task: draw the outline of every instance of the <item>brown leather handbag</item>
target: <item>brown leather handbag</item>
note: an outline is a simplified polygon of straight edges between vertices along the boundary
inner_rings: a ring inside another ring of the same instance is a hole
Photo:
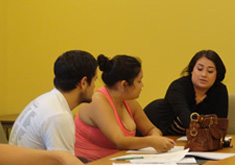
[[[188,129],[186,129],[187,142],[185,144],[185,148],[189,148],[191,152],[192,151],[210,151],[219,149],[223,147],[224,143],[224,139],[227,133],[228,125],[228,119],[226,118],[218,118],[217,115],[213,114],[209,115],[200,115],[197,113],[192,113],[191,116],[191,120],[190,125]]]

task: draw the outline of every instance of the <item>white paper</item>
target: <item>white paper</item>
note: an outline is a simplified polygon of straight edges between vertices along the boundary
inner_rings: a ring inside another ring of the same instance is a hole
[[[173,162],[169,161],[165,161],[164,159],[164,162],[160,162],[155,160],[156,161],[152,162],[152,160],[148,160],[144,161],[145,160],[139,161],[135,160],[135,163],[131,163],[131,165],[136,164],[141,165],[139,164],[144,164],[148,165],[152,164],[149,162],[151,162],[154,164],[159,164],[157,165],[162,164],[166,164],[164,165],[168,164],[167,165],[172,163],[175,164],[179,163],[180,164],[196,164],[197,162],[195,158],[193,157],[188,157],[184,158],[178,161],[171,161]],[[131,162],[133,162],[132,160]],[[143,162],[145,163],[142,163]]]
[[[227,158],[234,156],[235,156],[235,153],[226,153],[210,152],[189,152],[185,155],[188,156],[194,156],[206,159],[213,160],[219,160]],[[150,147],[148,147],[138,150],[138,152],[132,152],[132,150],[126,152],[130,153],[143,153],[143,154],[147,153],[154,154],[154,149]],[[167,152],[167,153],[171,153],[171,152],[183,150],[184,149],[179,147],[181,146],[174,146],[177,147],[173,150]],[[139,156],[137,154],[135,155]],[[155,153],[157,153],[156,151]]]
[[[185,155],[190,156],[194,156],[207,159],[214,160],[219,160],[227,158],[234,156],[235,156],[235,153],[226,153],[210,152],[189,152]]]
[[[142,159],[148,159],[146,158],[151,159],[159,155],[164,155],[167,153],[163,153],[161,154],[132,154],[124,155],[116,157],[110,158],[110,160],[125,159],[133,158],[137,158],[142,157]],[[138,160],[140,160],[139,158]]]
[[[186,164],[195,164],[197,163],[195,158],[191,157],[187,157],[185,158],[184,158],[178,162],[173,162],[161,163],[156,164],[158,165],[167,165],[165,164],[170,165],[177,165],[177,163]],[[113,163],[113,165],[157,165],[155,164],[157,163],[152,164],[148,164],[150,163],[146,164],[132,163]]]
[[[225,136],[225,141],[233,140],[232,139],[232,137],[231,136],[227,136],[226,138]]]
[[[125,159],[137,157],[143,157],[146,155],[144,154],[127,154],[129,155],[117,156],[119,157],[110,158],[110,160],[123,159]]]
[[[161,163],[178,162],[184,158],[187,153],[188,153],[189,149],[184,149],[186,150],[182,150],[173,152],[162,153],[156,154],[146,154],[144,157],[144,159],[135,159],[129,161],[132,163]]]
[[[193,157],[186,157],[184,158],[178,162],[175,163],[189,164],[187,163],[193,164],[197,163],[196,159]]]
[[[187,141],[187,136],[183,136],[177,139],[175,140],[178,141]]]
[[[152,147],[147,147],[145,148],[144,148],[136,150],[129,150],[125,153],[145,153],[154,154],[159,153]],[[184,146],[175,146],[170,150],[169,149],[168,153],[171,152],[180,151],[184,150]]]

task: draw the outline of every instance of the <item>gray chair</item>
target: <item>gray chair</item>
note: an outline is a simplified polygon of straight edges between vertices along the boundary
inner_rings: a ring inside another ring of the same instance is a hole
[[[2,126],[1,121],[0,123],[0,143],[4,143],[7,144],[8,143],[5,132]]]
[[[229,121],[228,134],[235,134],[235,94],[230,94],[229,97],[229,108],[228,117]]]

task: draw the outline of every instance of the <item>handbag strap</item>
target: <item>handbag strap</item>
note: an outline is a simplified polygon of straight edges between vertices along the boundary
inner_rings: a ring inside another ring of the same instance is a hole
[[[204,115],[200,115],[196,112],[193,112],[190,117],[191,118],[191,122],[196,122],[200,124],[202,128],[203,127],[216,127],[214,126],[218,125],[218,119],[216,114]]]

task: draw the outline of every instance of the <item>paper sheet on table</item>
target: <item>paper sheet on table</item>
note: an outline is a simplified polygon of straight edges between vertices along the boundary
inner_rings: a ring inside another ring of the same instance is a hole
[[[143,156],[145,158],[143,159],[134,159],[129,161],[132,163],[161,163],[178,162],[184,158],[187,153],[188,153],[189,149],[184,149],[186,150],[181,150],[173,152],[162,153],[156,154],[147,154]]]
[[[188,157],[184,158],[178,162],[167,162],[167,165],[177,165],[177,163],[184,164],[196,164],[197,162],[195,158],[191,157]],[[152,164],[148,164],[150,163],[146,164],[132,163],[113,163],[113,165],[155,165],[157,164],[156,163]],[[166,163],[159,163],[156,165],[161,165],[166,165]]]
[[[182,150],[171,152],[164,153],[152,154],[133,154],[127,155],[111,158],[111,160],[122,159],[127,159],[131,158],[130,161],[130,162],[135,163],[146,163],[144,162],[151,163],[158,163],[173,162],[177,162],[181,160],[185,157],[186,153],[188,153],[189,149],[185,149],[187,150]],[[132,159],[136,157],[143,157],[140,159]]]
[[[145,148],[144,148],[136,150],[128,150],[127,153],[146,153],[152,154],[156,153],[154,154],[159,153],[152,147],[147,147]],[[175,146],[170,150],[169,149],[168,153],[171,152],[180,151],[184,150],[184,146]]]
[[[175,140],[178,141],[187,141],[187,136],[183,136],[177,139]]]
[[[227,158],[234,156],[235,156],[235,153],[226,153],[210,152],[189,152],[185,155],[188,156],[193,156],[202,158],[210,160],[219,160]],[[130,150],[126,152],[129,153],[143,153],[143,154],[147,153],[152,154],[157,153],[154,148],[150,147],[147,147],[142,149],[136,150]],[[184,147],[182,146],[175,146],[174,148],[167,152],[168,153],[174,152],[177,151],[184,150]]]
[[[185,155],[189,156],[193,156],[202,158],[212,160],[219,160],[227,158],[234,156],[235,156],[235,153],[226,153],[210,152],[189,152]]]
[[[116,157],[110,158],[110,160],[123,159],[133,158],[138,157],[143,157],[147,154],[127,154],[129,155],[125,155]]]

